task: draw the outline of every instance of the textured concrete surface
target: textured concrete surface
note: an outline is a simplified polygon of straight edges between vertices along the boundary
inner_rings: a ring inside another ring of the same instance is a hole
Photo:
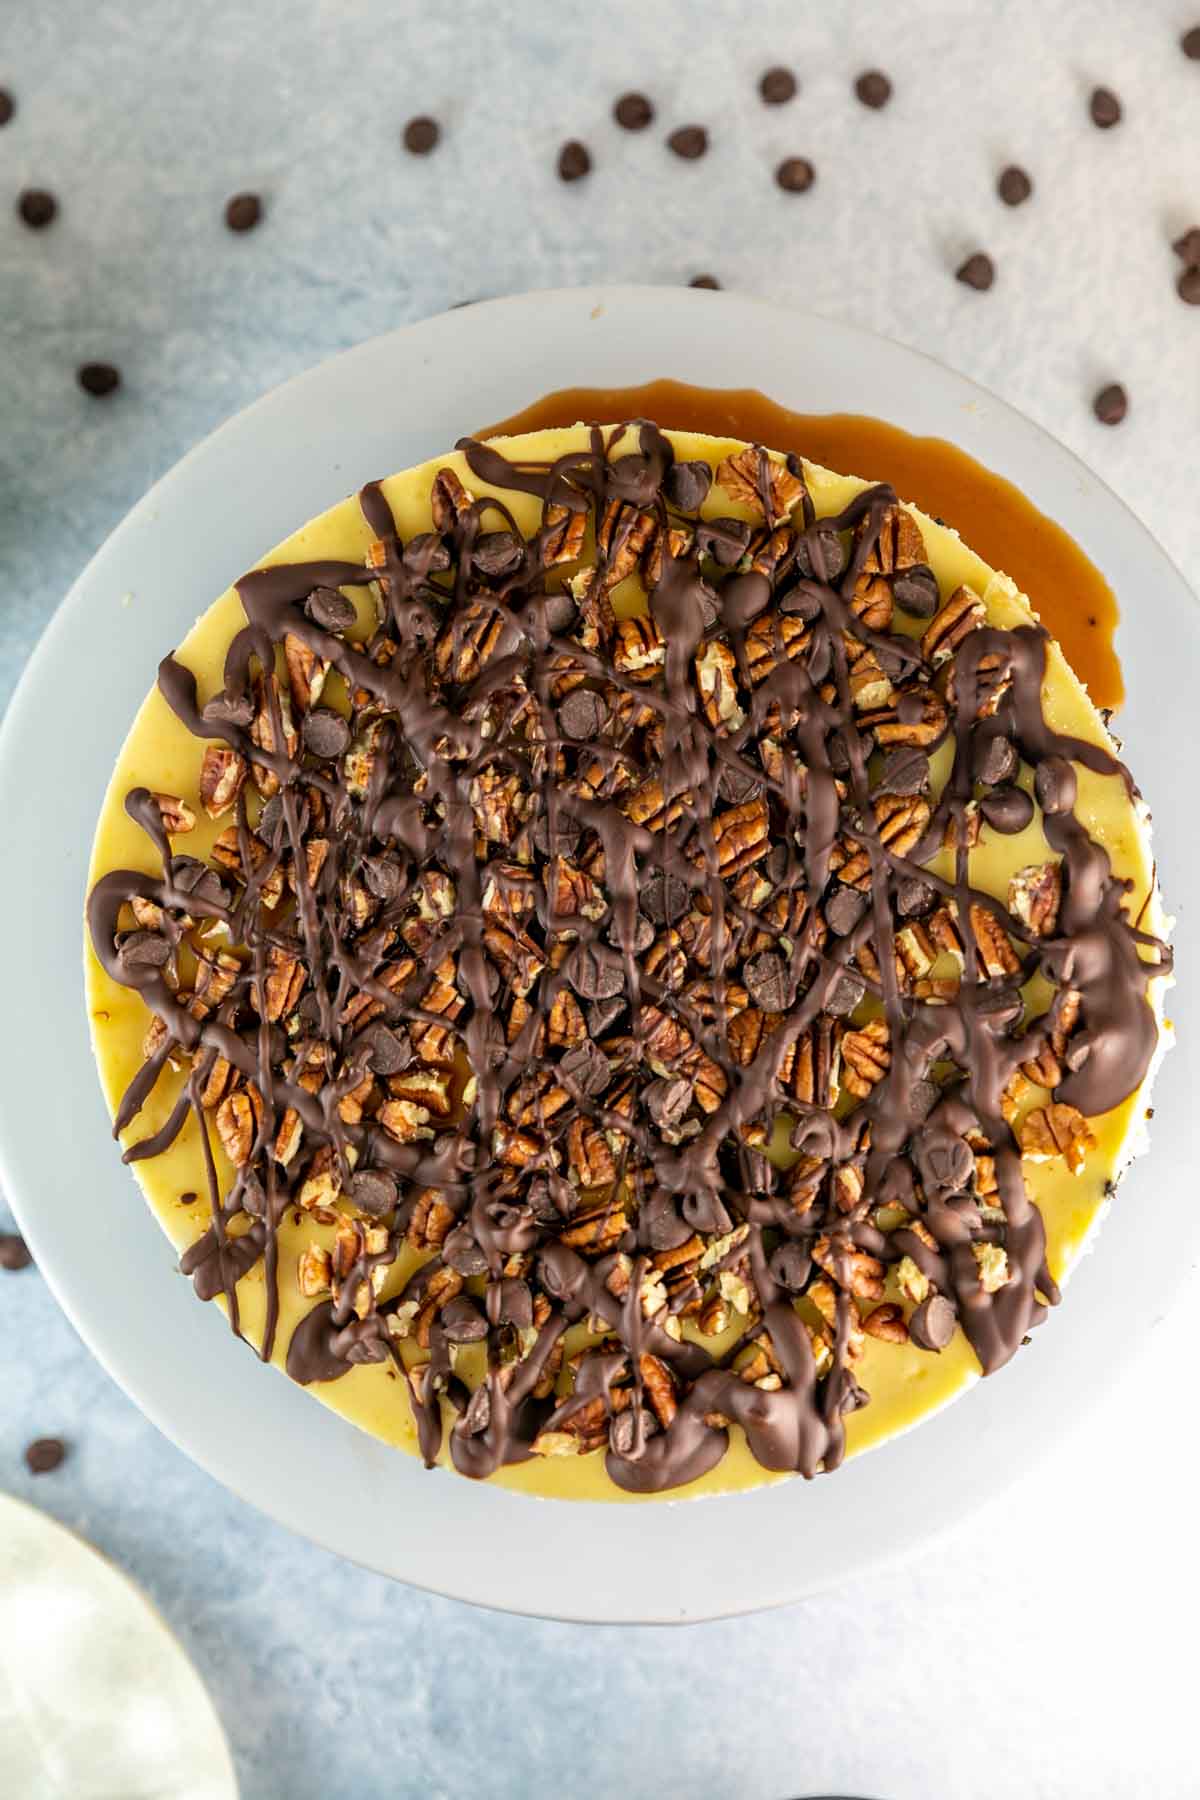
[[[1200,422],[1200,310],[1179,303],[1169,239],[1200,218],[1200,68],[1178,54],[1191,0],[884,4],[807,9],[706,0],[702,9],[626,5],[423,8],[374,0],[216,0],[187,10],[166,0],[10,8],[0,66],[19,111],[0,133],[0,698],[6,697],[61,593],[131,503],[202,434],[264,390],[340,347],[464,299],[599,278],[677,282],[707,270],[727,286],[856,320],[930,351],[996,389],[1070,444],[1132,504],[1195,581],[1200,573],[1194,454]],[[1187,1444],[1146,1474],[1127,1453],[1173,1425],[1173,1396],[1149,1373],[1043,1480],[911,1567],[774,1617],[678,1631],[588,1630],[504,1619],[404,1591],[289,1537],[218,1488],[156,1434],[90,1359],[33,1271],[0,1278],[0,1483],[76,1526],[137,1576],[184,1639],[219,1703],[249,1796],[688,1796],[756,1800],[830,1791],[911,1800],[937,1796],[1180,1796],[1194,1792],[1186,1617],[1198,1598],[1187,1491],[1200,1470]],[[659,119],[638,138],[615,129],[610,100],[633,85],[655,98]],[[20,1460],[27,1439],[53,1430],[73,1445],[63,1469],[34,1482]],[[61,216],[39,235],[14,219],[12,199],[27,184],[57,191]],[[237,239],[220,222],[226,196],[248,187],[266,196],[264,226]],[[446,136],[432,158],[404,156],[397,133],[415,112],[437,114]],[[781,110],[761,106],[754,82],[776,60],[796,67],[802,94]],[[123,391],[102,403],[79,393],[73,370],[90,358],[121,365]],[[709,125],[713,150],[696,165],[669,156],[664,133],[692,119]],[[852,76],[873,64],[891,73],[896,99],[876,115],[852,99]],[[1011,212],[994,197],[995,172],[1012,159],[1034,174],[1035,200]],[[1128,421],[1108,431],[1090,415],[1093,390],[1115,378],[1131,392]],[[994,254],[999,278],[984,296],[953,282],[950,270],[976,247]],[[789,153],[810,156],[819,178],[808,196],[781,195],[770,172]],[[1103,134],[1087,121],[1086,92],[1102,80],[1123,96],[1123,124]],[[595,174],[565,188],[552,169],[564,137],[591,145]],[[1182,1318],[1162,1326],[1158,1366],[1189,1355]]]

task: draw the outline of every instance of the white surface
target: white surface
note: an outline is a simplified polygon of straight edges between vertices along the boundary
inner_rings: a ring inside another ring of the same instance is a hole
[[[614,289],[530,297],[457,312],[362,347],[268,397],[199,448],[138,507],[91,566],[53,624],[11,708],[0,746],[10,854],[56,868],[49,890],[10,884],[0,900],[0,929],[9,943],[37,939],[44,953],[10,971],[10,1003],[26,1021],[24,1036],[0,1046],[0,1145],[6,1183],[42,1269],[90,1345],[157,1423],[223,1481],[294,1528],[402,1579],[493,1605],[569,1618],[686,1620],[778,1604],[856,1574],[958,1520],[1039,1463],[1075,1420],[1107,1400],[1200,1247],[1200,1214],[1194,1206],[1196,1050],[1186,1030],[1162,1077],[1155,1153],[1131,1174],[1094,1255],[1077,1274],[1064,1307],[1009,1370],[912,1435],[824,1480],[692,1505],[605,1508],[540,1503],[423,1470],[328,1414],[273,1372],[255,1371],[221,1319],[168,1274],[172,1255],[110,1147],[87,1048],[75,963],[85,852],[111,759],[160,657],[216,592],[294,525],[370,477],[432,453],[484,418],[502,416],[537,386],[664,376],[766,387],[781,402],[816,410],[868,410],[953,439],[1022,486],[1081,541],[1122,595],[1141,585],[1155,592],[1158,630],[1137,615],[1118,640],[1132,698],[1121,719],[1128,755],[1156,812],[1163,884],[1177,918],[1183,972],[1170,1010],[1184,1024],[1197,1013],[1189,892],[1200,878],[1191,802],[1160,719],[1189,717],[1200,650],[1200,611],[1162,552],[1094,476],[1003,404],[913,353],[848,329],[711,293]],[[57,1203],[46,1205],[41,1180],[50,1102],[42,1072],[51,1062],[78,1103],[70,1139],[56,1144]],[[66,719],[90,707],[98,755],[81,774],[69,740],[46,745],[43,721],[51,704]],[[49,814],[22,777],[36,755],[57,801]],[[404,1531],[372,1538],[360,1529],[362,1515],[404,1518]],[[445,368],[474,369],[469,401],[445,388]],[[102,654],[113,672],[98,694],[90,671]],[[390,422],[402,395],[411,432]]]
[[[20,1502],[0,1495],[0,1791],[19,1800],[234,1800],[237,1787],[225,1739],[208,1695],[167,1626],[126,1577],[74,1534]]]

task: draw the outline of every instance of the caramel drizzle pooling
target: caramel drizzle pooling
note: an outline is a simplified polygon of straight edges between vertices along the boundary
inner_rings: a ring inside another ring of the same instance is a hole
[[[807,1328],[768,1266],[770,1242],[830,1237],[834,1257],[910,1255],[952,1300],[986,1374],[1004,1363],[1058,1295],[1045,1263],[1045,1233],[1000,1102],[1012,1075],[1048,1039],[1054,1009],[1016,1036],[1017,990],[1035,966],[1081,994],[1081,1049],[1057,1096],[1094,1115],[1120,1102],[1142,1082],[1157,1039],[1146,983],[1167,966],[1165,948],[1128,924],[1106,854],[1074,816],[1073,760],[1104,773],[1126,773],[1105,749],[1051,732],[1040,707],[1046,639],[1040,628],[972,630],[954,654],[954,767],[924,841],[903,857],[882,842],[873,819],[868,754],[849,693],[847,635],[892,658],[898,680],[933,680],[913,637],[869,629],[849,605],[895,495],[883,485],[862,491],[837,517],[817,521],[806,489],[783,562],[768,575],[741,564],[713,590],[694,547],[673,552],[667,527],[684,524],[661,494],[674,451],[654,425],[637,423],[637,452],[614,455],[630,426],[550,463],[512,463],[495,448],[466,439],[459,448],[482,481],[539,498],[544,522],[511,576],[488,585],[470,578],[472,550],[489,513],[516,530],[499,500],[471,502],[444,535],[452,548],[452,587],[439,584],[436,537],[402,545],[380,485],[364,488],[359,504],[383,551],[379,567],[322,561],[256,570],[237,584],[248,622],[227,652],[223,718],[199,707],[194,676],[168,656],[158,685],[196,737],[219,740],[279,778],[283,824],[269,856],[254,867],[244,790],[236,803],[244,889],[231,905],[182,886],[155,801],[141,789],[126,804],[162,854],[162,878],[118,870],[95,885],[87,912],[96,953],[112,978],[137,990],[168,1030],[168,1044],[137,1075],[117,1112],[117,1131],[136,1117],[173,1045],[194,1056],[193,1072],[168,1123],[125,1157],[159,1154],[194,1111],[207,1158],[213,1225],[182,1259],[203,1298],[224,1292],[237,1331],[237,1280],[263,1255],[269,1299],[262,1357],[271,1356],[278,1319],[276,1232],[310,1158],[290,1177],[269,1152],[285,1107],[299,1113],[308,1150],[331,1145],[341,1170],[386,1169],[410,1190],[438,1188],[484,1254],[495,1292],[506,1256],[532,1250],[551,1311],[528,1355],[502,1373],[494,1315],[482,1402],[454,1378],[444,1334],[435,1320],[427,1375],[412,1386],[422,1451],[431,1462],[441,1446],[443,1390],[459,1410],[449,1438],[455,1466],[476,1477],[527,1456],[538,1431],[562,1423],[631,1367],[636,1427],[606,1467],[623,1487],[650,1492],[692,1481],[722,1458],[735,1420],[764,1467],[812,1474],[842,1459],[845,1412],[867,1401],[846,1361],[854,1303],[840,1291],[831,1368],[819,1378]],[[673,1005],[635,959],[639,892],[650,872],[668,873],[711,908],[711,979],[718,1007],[748,931],[780,931],[735,901],[716,869],[717,777],[724,771],[753,781],[772,806],[772,897],[800,890],[810,898],[793,940],[788,1007],[748,1067],[737,1066],[722,1032],[690,1013],[684,1021],[725,1078],[725,1097],[683,1145],[663,1142],[640,1106],[616,1112],[569,1081],[573,1112],[616,1132],[687,1227],[715,1236],[742,1219],[761,1321],[783,1378],[776,1392],[748,1385],[730,1366],[643,1316],[638,1292],[649,1262],[631,1225],[617,1246],[635,1259],[624,1299],[605,1286],[613,1255],[589,1264],[523,1204],[523,1182],[493,1157],[491,1138],[557,994],[609,926],[630,1009],[635,1057],[645,1036],[640,1001]],[[596,925],[572,915],[577,949],[537,979],[528,1024],[506,1044],[486,945],[470,783],[489,764],[517,771],[554,845],[565,820],[603,844],[609,915]],[[421,1022],[429,968],[451,954],[467,1007],[452,1029],[478,1083],[467,1117],[429,1146],[396,1143],[376,1122],[342,1123],[337,1104],[365,1068],[338,1017],[349,995],[371,995],[389,1021]],[[608,557],[641,512],[654,513],[663,566],[647,598],[666,645],[661,681],[633,682],[615,667],[604,635],[588,650],[557,628],[543,551],[563,520],[614,504],[624,509]],[[1064,893],[1057,935],[1040,941],[968,878],[966,815],[981,738],[1002,732],[1037,771],[1048,840],[1063,859]],[[554,771],[559,751],[598,751],[560,737],[551,690],[564,662],[657,713],[665,731],[657,773],[667,796],[693,796],[675,823],[657,832],[633,824],[610,798],[577,795]],[[277,699],[271,697],[275,750],[265,751],[233,717],[289,632],[369,698],[384,731],[365,800],[350,796],[342,766],[286,754]],[[784,1095],[777,1078],[788,1052],[823,1012],[857,950],[873,946],[892,1063],[873,1091],[842,1118]],[[960,922],[980,905],[1028,950],[1013,976],[989,979],[964,924],[965,980],[950,1004],[924,1005],[899,990],[894,962],[896,883],[915,873],[955,903]],[[458,902],[413,982],[394,994],[356,942],[341,899],[341,878],[381,849],[400,859],[405,880],[372,928],[399,921],[423,869],[436,866],[454,881]],[[194,1017],[156,967],[130,968],[121,955],[121,909],[136,895],[171,913],[222,921],[250,955],[232,995],[212,1017]],[[349,1305],[357,1280],[396,1254],[410,1208],[401,1204],[385,1255],[356,1265],[339,1300],[317,1304],[292,1334],[287,1368],[300,1381],[336,1379],[358,1360],[399,1359],[380,1310],[356,1320]],[[320,1036],[348,1072],[313,1095],[286,1074],[264,1001],[265,957],[273,944],[302,957],[318,1001]],[[767,1159],[744,1144],[743,1127],[782,1111],[795,1117],[794,1146],[835,1166],[858,1158],[864,1191],[848,1213],[825,1202],[798,1216]],[[252,1156],[221,1199],[197,1079],[217,1054],[258,1087],[264,1105]],[[983,1290],[971,1245],[994,1233],[947,1175],[965,1133],[983,1131],[993,1153],[1012,1279],[994,1294]],[[858,927],[826,946],[818,926],[835,843],[850,820],[870,863],[869,907]],[[721,733],[708,724],[691,675],[695,649],[717,636],[731,648],[750,702],[740,729]],[[603,1320],[625,1355],[590,1357],[569,1400],[532,1397],[565,1326],[588,1315]],[[365,649],[317,626],[303,608],[314,589],[375,585],[385,614]],[[485,666],[458,686],[435,676],[431,653],[441,633],[462,644],[470,605],[501,624]],[[670,1367],[680,1396],[673,1418],[652,1436],[641,1427],[644,1355]],[[316,784],[327,802],[330,852],[314,888],[306,876],[303,790]],[[540,736],[482,731],[484,707],[514,691],[531,695]],[[748,678],[747,630],[774,603],[776,668],[755,687]],[[292,917],[266,922],[260,894],[288,850],[297,899]],[[913,1092],[947,1058],[961,1071],[921,1124]],[[881,1233],[869,1216],[881,1199],[905,1203],[937,1246],[912,1229]],[[944,883],[923,868],[949,824],[956,828],[956,878]],[[752,759],[768,721],[787,752],[775,777]],[[826,580],[829,531],[856,534],[844,574]],[[782,625],[796,611],[811,624],[801,657],[789,661]],[[976,716],[998,665],[1010,683],[992,717]],[[262,1022],[249,1034],[228,1023],[253,988]],[[423,1294],[441,1256],[419,1270],[403,1297]],[[770,461],[759,451],[763,512],[770,517]],[[832,757],[836,743],[849,792],[842,804]]]

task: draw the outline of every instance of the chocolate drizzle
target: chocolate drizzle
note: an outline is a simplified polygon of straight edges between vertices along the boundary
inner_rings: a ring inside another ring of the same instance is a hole
[[[159,798],[139,788],[125,802],[162,857],[161,878],[120,870],[99,880],[87,906],[95,952],[110,975],[145,998],[159,1035],[117,1112],[118,1131],[136,1118],[170,1056],[190,1064],[169,1122],[125,1157],[159,1154],[194,1114],[207,1160],[212,1225],[182,1259],[202,1298],[224,1293],[238,1330],[237,1281],[263,1258],[271,1356],[278,1320],[277,1234],[289,1207],[337,1224],[330,1288],[291,1335],[286,1367],[298,1382],[327,1381],[387,1356],[406,1377],[426,1461],[437,1458],[448,1404],[454,1465],[475,1477],[548,1449],[603,1446],[612,1480],[636,1492],[678,1487],[717,1464],[737,1423],[763,1467],[812,1475],[841,1461],[846,1413],[869,1399],[852,1375],[865,1301],[882,1298],[887,1268],[906,1258],[924,1285],[912,1338],[936,1352],[956,1315],[987,1373],[1004,1363],[1057,1297],[1012,1123],[1014,1084],[1033,1066],[1061,1104],[1095,1116],[1133,1093],[1149,1067],[1158,1031],[1146,990],[1168,953],[1125,917],[1125,888],[1074,812],[1074,764],[1123,775],[1109,751],[1052,732],[1041,711],[1046,635],[1033,626],[1003,632],[951,595],[919,640],[933,590],[890,488],[866,488],[837,516],[817,519],[799,461],[746,450],[716,474],[758,522],[698,520],[710,483],[652,424],[635,421],[551,463],[510,461],[494,444],[459,445],[477,480],[541,502],[541,526],[527,542],[499,499],[476,500],[448,470],[434,480],[432,530],[403,543],[379,483],[359,495],[374,542],[366,563],[317,562],[258,569],[237,584],[248,623],[228,648],[222,693],[202,707],[192,673],[168,656],[158,682],[173,711],[234,777],[212,806],[231,820],[212,871],[173,852]],[[969,881],[972,828],[1020,829],[1033,805],[1013,778],[1030,767],[1058,882],[1053,907],[1014,912]],[[376,1297],[404,1238],[433,1253],[399,1296]],[[914,974],[914,950],[955,944],[960,977]],[[1049,1012],[1027,1019],[1021,988],[1039,970],[1058,990]],[[457,1376],[454,1350],[483,1343],[487,1374],[471,1392]],[[934,802],[925,757],[950,737],[953,765]],[[638,573],[649,609],[618,620],[613,600]],[[223,1195],[208,1135],[212,1117],[237,1173]],[[957,846],[952,880],[926,866],[944,841]],[[878,1308],[879,1335],[906,1333],[895,1303]],[[567,1330],[586,1321],[595,1336],[566,1362]],[[787,1126],[788,1167],[764,1154]],[[681,1335],[691,1320],[721,1351]]]

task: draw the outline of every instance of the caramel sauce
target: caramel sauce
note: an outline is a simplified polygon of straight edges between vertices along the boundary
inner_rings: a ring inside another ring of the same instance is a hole
[[[662,380],[626,388],[579,388],[554,391],[479,435],[511,434],[588,421],[650,418],[663,427],[739,437],[779,450],[793,450],[831,469],[890,483],[901,497],[955,528],[972,550],[1013,579],[1058,641],[1098,708],[1116,708],[1125,694],[1114,642],[1119,607],[1110,586],[1078,544],[1011,484],[944,439],[915,436],[877,417],[849,414],[806,415],[785,409],[756,390],[710,389]]]

